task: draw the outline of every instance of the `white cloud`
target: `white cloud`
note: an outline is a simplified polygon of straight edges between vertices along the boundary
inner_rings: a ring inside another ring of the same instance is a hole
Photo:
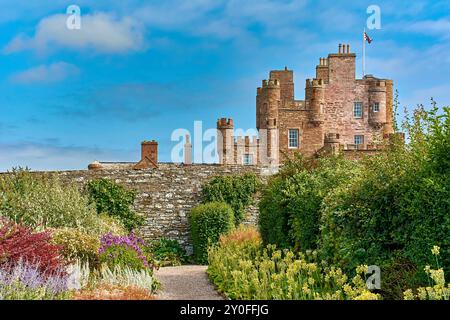
[[[81,15],[81,29],[77,30],[69,30],[66,26],[67,15],[61,14],[52,15],[41,20],[36,28],[35,34],[31,37],[20,33],[2,50],[6,53],[12,53],[27,50],[33,50],[39,53],[43,54],[55,49],[90,50],[100,53],[123,53],[131,51],[136,51],[142,48],[144,43],[143,31],[140,25],[133,19],[129,17],[125,17],[118,19],[106,13],[98,13],[90,15]]]
[[[10,79],[13,83],[23,84],[44,83],[53,83],[62,81],[69,77],[77,75],[80,71],[77,67],[71,64],[63,62],[58,62],[48,65],[41,65],[12,75]]]
[[[62,146],[58,144],[44,143],[23,142],[15,144],[6,144],[0,143],[0,147],[2,151],[0,154],[0,172],[4,172],[18,166],[31,168],[33,170],[58,170],[81,169],[86,169],[89,163],[95,160],[108,161],[135,161],[139,156],[137,151],[113,149],[106,149],[94,147],[66,146]]]
[[[441,38],[446,38],[444,39],[450,38],[450,20],[446,19],[440,19],[438,20],[426,20],[420,21],[413,23],[409,26],[405,26],[409,31],[419,33],[432,35]]]

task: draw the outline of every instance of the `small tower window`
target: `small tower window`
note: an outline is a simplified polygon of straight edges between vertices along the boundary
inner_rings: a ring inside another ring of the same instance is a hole
[[[373,112],[378,112],[380,111],[380,107],[379,103],[374,103],[373,106]]]
[[[243,164],[246,165],[253,165],[253,155],[251,154],[244,154],[243,157]]]
[[[289,129],[288,132],[288,148],[298,148],[299,144],[298,138],[299,136],[299,130],[297,129]]]
[[[354,144],[357,145],[363,145],[364,143],[364,135],[355,135],[354,138]]]
[[[363,112],[363,107],[362,102],[355,102],[353,112],[354,118],[362,118]]]

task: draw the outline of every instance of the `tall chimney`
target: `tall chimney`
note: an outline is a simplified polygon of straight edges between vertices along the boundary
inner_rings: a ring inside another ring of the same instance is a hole
[[[338,53],[341,54],[342,52],[342,44],[339,44],[339,49]]]
[[[191,165],[192,163],[192,145],[190,142],[190,137],[188,134],[185,136],[184,153],[184,164],[187,165]]]

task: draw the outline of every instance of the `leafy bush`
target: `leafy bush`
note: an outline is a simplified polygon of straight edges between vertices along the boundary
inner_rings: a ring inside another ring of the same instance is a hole
[[[207,250],[210,245],[216,244],[219,239],[220,235],[230,231],[234,225],[234,216],[232,208],[228,204],[221,202],[209,202],[211,203],[202,204],[192,209],[189,216],[189,220],[191,229],[191,233],[194,249],[194,258],[198,263],[207,264]]]
[[[70,299],[71,295],[67,285],[67,272],[63,269],[54,270],[53,275],[44,275],[41,270],[42,265],[24,263],[2,264],[0,267],[0,300],[55,300]]]
[[[358,178],[353,180],[350,186],[333,190],[323,203],[321,247],[324,257],[332,263],[336,263],[348,269],[362,262],[384,266],[395,258],[400,258],[409,262],[417,271],[415,275],[406,274],[402,276],[412,286],[418,283],[426,283],[427,277],[423,268],[432,262],[433,258],[428,252],[431,244],[436,244],[443,248],[443,266],[445,273],[450,269],[450,239],[447,234],[450,227],[450,178],[449,155],[450,131],[449,108],[444,108],[444,113],[440,116],[435,105],[432,110],[427,112],[422,107],[416,110],[412,119],[408,118],[404,126],[410,139],[409,144],[397,143],[393,142],[386,152],[368,158],[361,162],[363,174]]]
[[[83,262],[88,262],[92,266],[98,265],[99,261],[100,240],[97,238],[86,234],[76,229],[57,229],[52,232],[52,242],[62,247],[61,253],[67,260],[72,261],[79,260]]]
[[[259,183],[259,181],[255,174],[248,174],[232,176],[219,176],[214,178],[202,187],[202,203],[215,202],[224,202],[230,205],[234,212],[236,226],[242,222],[245,216],[245,208],[250,205],[257,190]]]
[[[160,261],[160,264],[165,265],[177,266],[187,261],[187,255],[185,251],[177,241],[170,239],[162,238],[156,241],[152,241],[149,246],[149,250],[153,256],[156,260]]]
[[[100,262],[107,264],[111,269],[117,266],[124,267],[129,267],[136,270],[140,270],[152,267],[151,263],[149,262],[149,258],[145,252],[144,246],[145,242],[140,238],[139,238],[132,233],[128,236],[115,236],[110,233],[105,235],[101,239],[101,246],[99,250],[100,256]]]
[[[102,179],[90,181],[87,185],[87,190],[91,202],[95,204],[98,213],[105,213],[120,220],[126,228],[130,231],[140,226],[144,223],[144,219],[140,216],[136,214],[132,208],[136,195],[134,191],[125,189],[124,187],[108,179],[102,178]]]
[[[38,266],[40,271],[43,275],[50,276],[59,272],[66,264],[61,255],[61,247],[51,243],[51,235],[48,231],[37,233],[32,232],[29,228],[4,220],[0,221],[0,265],[14,266],[22,263],[32,264]]]
[[[12,220],[30,227],[35,230],[42,231],[48,228],[75,228],[87,234],[98,236],[111,230],[109,224],[105,224],[103,219],[99,218],[95,210],[95,206],[89,205],[88,199],[82,195],[75,185],[63,185],[56,175],[52,175],[31,173],[27,171],[14,169],[10,174],[0,176],[0,216],[7,217]],[[113,228],[117,228],[118,224],[113,222]]]
[[[335,300],[348,299],[356,300],[363,299],[380,299],[379,295],[369,292],[366,288],[363,276],[367,270],[366,266],[359,267],[356,276],[349,282],[347,276],[338,268],[325,268],[314,262],[308,262],[313,258],[314,254],[307,258],[304,254],[296,254],[288,250],[276,250],[276,246],[270,245],[263,248],[262,243],[254,230],[242,229],[233,232],[229,235],[222,237],[218,246],[214,246],[209,249],[209,261],[208,274],[219,290],[232,299],[281,300],[296,299],[300,300],[321,299],[331,299]]]
[[[357,163],[340,157],[328,157],[314,162],[300,158],[286,165],[278,176],[270,180],[268,185],[264,190],[260,205],[259,225],[263,240],[267,244],[275,244],[282,248],[294,248],[301,251],[316,249],[319,235],[319,222],[322,203],[325,196],[333,189],[341,185],[345,185],[359,174]]]

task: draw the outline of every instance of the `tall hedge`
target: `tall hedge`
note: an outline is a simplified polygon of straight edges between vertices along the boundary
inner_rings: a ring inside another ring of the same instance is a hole
[[[243,175],[219,176],[215,177],[210,181],[203,185],[202,190],[202,203],[215,202],[217,201],[226,203],[230,205],[234,212],[236,226],[241,223],[245,216],[245,208],[252,203],[253,197],[257,190],[258,189],[259,181],[256,175],[251,173],[248,173]]]
[[[198,263],[207,264],[207,252],[208,246],[216,244],[218,242],[220,235],[229,232],[234,226],[234,216],[232,208],[227,204],[223,202],[209,202],[211,203],[202,204],[192,209],[189,215],[189,220],[191,229],[191,233],[194,249],[194,258]]]

